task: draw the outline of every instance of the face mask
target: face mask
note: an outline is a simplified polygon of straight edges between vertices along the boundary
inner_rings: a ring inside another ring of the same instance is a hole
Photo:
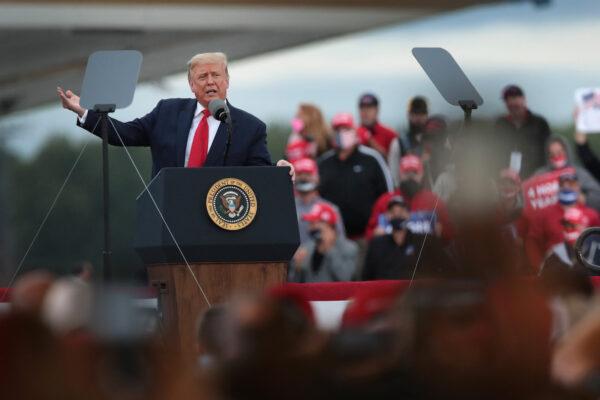
[[[401,218],[394,218],[389,221],[393,231],[400,231],[405,229],[406,228],[405,219]]]
[[[297,180],[295,183],[295,188],[298,192],[307,193],[305,192],[310,192],[315,190],[317,186],[315,182],[306,180]]]
[[[316,242],[318,242],[322,240],[322,234],[320,229],[311,229],[309,232],[309,236]]]
[[[299,133],[304,129],[305,125],[302,119],[298,118],[293,118],[291,121],[291,127],[293,132]]]
[[[564,188],[559,191],[558,195],[558,199],[560,204],[566,206],[572,205],[576,203],[578,199],[578,193],[572,189]]]
[[[550,162],[555,169],[559,169],[565,167],[567,163],[567,159],[566,155],[561,153],[562,154],[555,155],[550,157]]]
[[[341,130],[336,132],[335,139],[336,147],[342,150],[346,150],[351,148],[358,143],[356,131],[352,129]]]
[[[406,180],[400,182],[400,189],[403,195],[407,196],[408,198],[412,198],[420,189],[420,184],[416,181],[413,179],[406,179]]]

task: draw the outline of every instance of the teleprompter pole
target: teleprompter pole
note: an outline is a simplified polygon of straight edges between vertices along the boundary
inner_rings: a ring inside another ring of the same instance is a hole
[[[103,216],[104,240],[102,252],[103,262],[102,281],[108,282],[114,279],[111,263],[110,201],[109,182],[108,138],[112,123],[108,115],[116,110],[129,106],[132,102],[141,67],[143,56],[138,50],[99,50],[89,55],[81,91],[80,105],[84,108],[93,110],[99,114],[100,134],[102,138],[103,186]]]
[[[477,104],[473,101],[471,100],[463,101],[465,100],[461,100],[458,102],[464,113],[464,120],[465,126],[467,126],[471,125],[471,120],[472,110],[473,110],[478,108]]]
[[[114,112],[116,106],[112,105],[97,105],[94,110],[100,113],[100,125],[102,137],[103,182],[103,226],[104,230],[103,235],[104,243],[102,252],[103,258],[103,280],[106,284],[112,280],[111,257],[111,242],[110,219],[110,187],[108,149],[109,112]]]

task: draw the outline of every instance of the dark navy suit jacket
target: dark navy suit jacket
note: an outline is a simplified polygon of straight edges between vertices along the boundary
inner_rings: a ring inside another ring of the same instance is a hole
[[[152,176],[156,175],[164,167],[184,167],[186,147],[189,133],[197,103],[196,99],[166,99],[160,101],[152,111],[143,117],[124,123],[111,118],[126,146],[150,146],[153,160]],[[253,115],[229,105],[233,128],[231,142],[226,166],[249,166],[272,165],[271,158],[266,145],[266,125]],[[204,166],[223,166],[223,161],[227,138],[227,124],[221,123],[207,155]],[[97,123],[99,116],[96,112],[89,110],[84,124],[78,124],[91,133]],[[110,124],[108,140],[110,144],[119,146],[123,145]],[[101,131],[99,127],[92,133],[101,137]]]

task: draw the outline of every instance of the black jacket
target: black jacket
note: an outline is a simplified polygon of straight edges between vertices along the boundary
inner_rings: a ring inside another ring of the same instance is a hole
[[[520,174],[521,178],[525,179],[532,175],[537,169],[545,165],[546,161],[545,152],[545,145],[550,135],[550,130],[547,121],[541,116],[528,112],[528,117],[524,124],[518,128],[506,117],[499,118],[496,122],[495,134],[498,135],[498,141],[493,143],[500,144],[500,148],[498,149],[499,163],[499,169],[508,168],[510,159],[510,155],[512,151],[519,151],[522,155],[522,164]]]
[[[397,245],[391,234],[376,237],[371,240],[367,253],[362,278],[364,280],[391,279],[411,279],[414,273],[414,278],[450,276],[456,272],[455,266],[443,248],[438,238],[431,236],[418,235],[408,232],[405,242],[401,247]]]
[[[588,143],[579,144],[575,147],[579,158],[585,167],[596,180],[600,182],[600,161],[597,157],[593,152]]]
[[[364,233],[374,204],[381,194],[393,191],[393,184],[386,163],[378,152],[364,146],[358,146],[348,159],[341,161],[336,152],[332,150],[325,153],[319,158],[318,163],[320,175],[320,192],[322,197],[338,206],[343,218],[347,236],[351,238],[361,237]]]
[[[140,118],[124,123],[111,118],[123,141],[126,146],[150,146],[151,150],[153,163],[152,176],[156,175],[164,167],[183,167],[188,136],[196,108],[197,100],[193,99],[171,99],[161,100],[151,112]],[[231,144],[227,161],[227,166],[266,165],[273,165],[266,144],[267,137],[265,124],[253,115],[229,105],[233,127]],[[204,166],[222,166],[227,136],[227,129],[225,124],[221,123],[207,156]],[[89,110],[84,124],[80,126],[100,137],[101,132],[100,128],[94,129],[98,121],[98,114],[93,111]],[[112,145],[122,146],[121,141],[110,125],[108,141]]]

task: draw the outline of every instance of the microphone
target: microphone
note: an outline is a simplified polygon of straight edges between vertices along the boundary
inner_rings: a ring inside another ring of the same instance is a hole
[[[209,102],[208,107],[209,111],[214,118],[226,124],[227,128],[227,140],[223,157],[223,166],[227,165],[228,154],[231,143],[232,130],[233,130],[231,117],[230,116],[230,112],[226,102],[220,99],[214,99]]]
[[[208,105],[208,109],[211,115],[216,119],[222,122],[229,124],[230,119],[229,116],[229,109],[225,101],[220,99],[212,99]]]

